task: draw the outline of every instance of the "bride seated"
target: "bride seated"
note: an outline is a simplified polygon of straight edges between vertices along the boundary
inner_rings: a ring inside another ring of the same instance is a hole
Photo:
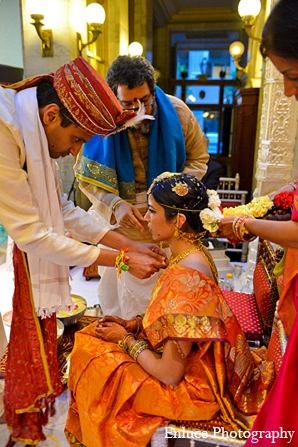
[[[219,417],[225,430],[249,430],[255,417],[265,398],[274,378],[273,364],[266,361],[266,348],[251,351],[236,319],[226,302],[217,283],[217,271],[211,256],[200,240],[205,235],[199,213],[210,205],[215,196],[209,195],[203,183],[190,174],[163,173],[154,180],[148,192],[149,209],[145,217],[154,240],[160,243],[165,240],[171,248],[172,256],[167,267],[157,281],[144,317],[139,315],[130,320],[106,316],[76,334],[75,346],[71,357],[69,383],[71,392],[70,403],[65,432],[70,445],[91,447],[128,446],[146,446],[156,429],[172,420],[209,421]],[[123,253],[122,261],[118,266],[120,270],[130,253]]]

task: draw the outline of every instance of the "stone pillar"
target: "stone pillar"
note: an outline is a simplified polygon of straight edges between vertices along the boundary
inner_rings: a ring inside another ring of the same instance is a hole
[[[276,70],[270,60],[266,60],[265,78],[263,84],[263,96],[260,123],[259,148],[258,148],[256,168],[256,195],[259,196],[275,191],[292,179],[294,152],[297,129],[297,102],[294,97],[288,98],[284,95],[283,78],[281,74]]]

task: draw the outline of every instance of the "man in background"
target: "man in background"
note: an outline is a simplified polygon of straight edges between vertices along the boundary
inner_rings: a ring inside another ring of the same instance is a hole
[[[154,68],[149,61],[142,57],[119,56],[112,64],[108,71],[106,80],[119,101],[124,112],[145,110],[146,114],[144,120],[137,126],[111,136],[106,140],[94,136],[91,141],[84,145],[82,154],[77,163],[76,175],[79,180],[80,187],[93,205],[91,209],[97,212],[98,216],[118,232],[136,241],[151,241],[151,235],[143,217],[147,210],[147,199],[146,192],[153,179],[164,171],[191,173],[201,179],[207,169],[206,164],[209,158],[206,145],[206,141],[195,116],[183,101],[178,98],[165,94],[156,84]],[[144,311],[148,303],[152,288],[156,281],[156,277],[140,281],[131,278],[124,273],[119,281],[114,273],[100,267],[99,301],[105,314],[116,315],[128,318]]]

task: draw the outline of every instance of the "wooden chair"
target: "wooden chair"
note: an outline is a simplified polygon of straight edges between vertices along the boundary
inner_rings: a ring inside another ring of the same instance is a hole
[[[219,182],[218,189],[221,190],[239,190],[240,184],[240,176],[238,172],[235,176],[236,177],[220,177]]]
[[[235,177],[220,177],[217,192],[222,202],[222,207],[237,206],[246,203],[246,198],[248,191],[239,189],[240,185],[240,175],[237,173]]]
[[[238,292],[223,292],[226,299],[230,307],[236,316],[240,325],[243,330],[250,345],[259,345],[264,344],[268,346],[272,330],[276,305],[279,298],[275,275],[273,275],[273,270],[277,262],[279,262],[283,255],[283,249],[281,248],[274,250],[271,243],[265,240],[260,240],[258,245],[257,262],[254,273],[253,280],[253,293],[250,294]]]

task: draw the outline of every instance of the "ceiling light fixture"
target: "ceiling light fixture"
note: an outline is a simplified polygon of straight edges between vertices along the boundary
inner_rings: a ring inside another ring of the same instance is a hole
[[[49,19],[48,15],[48,11],[46,7],[46,4],[40,1],[34,0],[27,0],[26,6],[28,13],[33,21],[31,23],[35,28],[37,34],[41,41],[41,52],[43,57],[53,57],[54,52],[53,49],[53,36],[52,29],[44,29],[44,25],[43,21],[46,15],[47,19],[47,24]]]
[[[142,44],[136,41],[133,41],[128,47],[128,54],[131,56],[141,56],[143,52],[143,48]]]
[[[234,41],[229,47],[229,52],[230,54],[233,58],[234,63],[237,69],[246,73],[248,72],[248,63],[247,66],[245,68],[240,65],[240,62],[242,57],[244,53],[245,48],[243,43],[239,41]]]
[[[84,48],[93,43],[97,40],[99,36],[102,32],[101,27],[105,20],[106,15],[104,9],[101,4],[95,3],[91,3],[86,7],[85,14],[86,21],[88,25],[88,30],[91,34],[91,38],[85,43],[83,43],[81,34],[77,32],[77,47],[78,55],[82,57],[82,52]]]
[[[238,12],[241,18],[243,23],[243,27],[249,37],[260,42],[262,40],[261,39],[255,36],[252,32],[252,27],[254,26],[256,18],[258,15],[261,9],[261,1],[259,0],[240,0],[239,4],[238,5]]]

